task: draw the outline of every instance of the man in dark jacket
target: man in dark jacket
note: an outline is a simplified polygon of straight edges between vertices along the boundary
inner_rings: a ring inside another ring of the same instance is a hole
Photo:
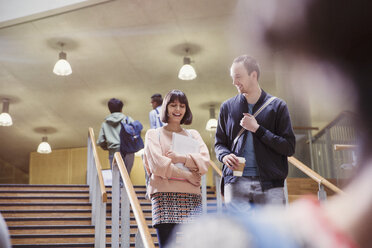
[[[278,98],[274,98],[261,89],[258,82],[260,74],[259,66],[255,59],[246,55],[241,55],[234,60],[231,69],[231,76],[239,94],[225,101],[221,106],[218,126],[216,131],[215,150],[218,160],[223,163],[223,178],[222,189],[224,193],[226,205],[232,209],[244,211],[250,209],[252,204],[276,203],[283,204],[285,200],[283,188],[285,179],[288,173],[288,166],[287,157],[295,153],[295,138],[292,128],[288,109],[285,102]],[[233,176],[233,170],[237,169],[239,162],[238,157],[244,157],[246,161],[242,177]],[[253,115],[268,101],[272,101],[255,117]],[[234,143],[239,132],[243,127],[244,131]]]

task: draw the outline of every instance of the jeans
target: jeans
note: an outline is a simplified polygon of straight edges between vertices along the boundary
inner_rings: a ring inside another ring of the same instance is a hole
[[[273,188],[263,191],[260,183],[258,178],[243,177],[238,177],[237,181],[231,184],[226,184],[224,187],[224,191],[225,203],[228,210],[235,211],[240,211],[247,212],[252,211],[255,205],[272,204],[284,205],[285,201],[284,191],[282,187]]]

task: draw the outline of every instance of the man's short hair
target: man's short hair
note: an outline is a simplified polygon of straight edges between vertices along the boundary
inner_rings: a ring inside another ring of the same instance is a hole
[[[151,96],[152,101],[156,102],[157,103],[157,107],[158,106],[162,105],[163,99],[161,94],[155,94]]]
[[[257,60],[250,56],[246,55],[242,55],[234,59],[233,63],[238,63],[243,62],[243,64],[247,71],[249,76],[253,71],[256,71],[257,75],[257,80],[259,79],[260,73],[260,68],[258,63]]]
[[[186,96],[182,91],[175,89],[171,91],[166,95],[162,105],[162,113],[161,118],[163,123],[168,123],[168,112],[167,108],[169,104],[177,100],[181,103],[186,105],[186,110],[185,114],[180,123],[183,124],[188,125],[192,123],[192,120],[193,116],[191,110],[189,106],[188,100]]]
[[[124,105],[122,101],[118,99],[114,98],[111,98],[108,102],[108,107],[111,113],[117,112],[121,112]]]

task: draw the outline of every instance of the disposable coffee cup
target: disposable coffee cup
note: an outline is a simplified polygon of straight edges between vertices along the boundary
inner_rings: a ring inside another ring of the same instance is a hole
[[[239,165],[237,169],[233,171],[233,175],[235,176],[239,176],[239,177],[243,175],[243,171],[245,166],[245,161],[246,161],[244,157],[237,157],[239,161]]]

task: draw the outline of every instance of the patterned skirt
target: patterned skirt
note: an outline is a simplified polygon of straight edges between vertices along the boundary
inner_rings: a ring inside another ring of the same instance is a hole
[[[200,194],[187,193],[169,192],[157,192],[151,196],[152,210],[152,214],[153,226],[158,224],[169,223],[179,224],[180,223],[189,223],[194,221],[196,217],[200,216],[202,213],[202,204],[201,199],[202,199]]]

